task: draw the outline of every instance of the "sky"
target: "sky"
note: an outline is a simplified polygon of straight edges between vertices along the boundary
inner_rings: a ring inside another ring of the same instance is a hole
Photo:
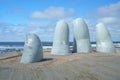
[[[120,0],[0,0],[0,42],[19,42],[24,41],[27,34],[30,33],[34,33],[38,35],[42,42],[43,41],[49,41],[49,42],[53,41],[55,27],[58,20],[64,20],[68,23],[70,32],[70,41],[73,41],[73,21],[77,18],[82,18],[87,23],[90,35],[90,40],[92,41],[96,41],[96,36],[95,34],[96,26],[99,22],[103,22],[108,29],[111,35],[113,41],[120,41]]]

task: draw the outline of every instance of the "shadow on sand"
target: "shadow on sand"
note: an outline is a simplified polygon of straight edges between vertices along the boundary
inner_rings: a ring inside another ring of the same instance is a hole
[[[44,58],[39,62],[49,61],[53,60],[53,58]]]

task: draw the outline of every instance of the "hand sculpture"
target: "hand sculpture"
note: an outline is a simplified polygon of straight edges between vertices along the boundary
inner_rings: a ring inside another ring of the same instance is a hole
[[[83,52],[84,53],[88,53],[92,51],[90,40],[89,33],[87,25],[84,21],[85,20],[83,20],[80,18],[79,18],[75,20],[73,24],[74,28],[74,36],[76,41],[77,47],[77,53]]]
[[[21,59],[21,63],[30,63],[39,61],[43,59],[43,49],[41,43],[41,42],[38,36],[34,34],[28,34],[26,37],[26,41],[25,42],[23,54]]]
[[[99,52],[113,53],[117,52],[116,51],[114,45],[113,45],[111,37],[109,32],[103,23],[100,23],[96,25],[96,51]]]
[[[64,21],[62,20],[58,22],[56,26],[54,38],[52,50],[51,54],[54,55],[69,55],[70,54],[69,45],[69,31],[68,24]]]

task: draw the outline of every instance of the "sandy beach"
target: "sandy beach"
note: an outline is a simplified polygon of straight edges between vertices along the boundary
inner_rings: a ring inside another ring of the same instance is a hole
[[[117,49],[117,53],[116,54],[104,53],[98,53],[94,52],[87,54],[81,53],[79,54],[75,53],[71,55],[67,56],[56,56],[50,55],[50,49],[44,51],[44,58],[42,61],[34,63],[26,64],[20,64],[21,54],[17,52],[18,53],[0,54],[0,80],[120,80],[120,49]]]

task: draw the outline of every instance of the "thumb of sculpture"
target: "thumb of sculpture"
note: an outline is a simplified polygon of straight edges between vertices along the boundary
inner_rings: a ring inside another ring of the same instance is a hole
[[[115,53],[116,51],[112,41],[111,36],[109,32],[103,23],[98,23],[96,26],[96,51],[99,52],[111,53]]]
[[[26,41],[25,42],[23,54],[21,59],[21,63],[30,63],[37,62],[43,59],[43,50],[40,39],[39,38],[36,34],[28,34],[26,37]]]

